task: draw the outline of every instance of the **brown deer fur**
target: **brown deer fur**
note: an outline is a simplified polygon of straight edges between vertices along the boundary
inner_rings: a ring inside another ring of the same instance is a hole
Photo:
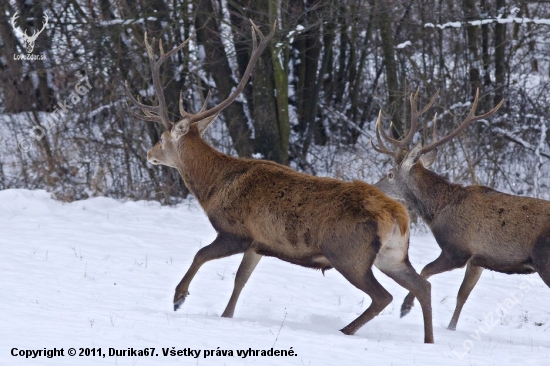
[[[389,174],[392,178],[385,177],[375,185],[391,196],[402,199],[422,217],[431,229],[434,236],[442,251],[438,258],[427,265],[421,272],[421,276],[426,279],[435,274],[467,266],[465,277],[458,294],[456,307],[449,326],[451,330],[455,330],[461,310],[471,291],[477,282],[484,268],[509,274],[527,274],[538,272],[545,283],[550,287],[550,202],[538,199],[505,194],[484,186],[463,186],[451,183],[424,167],[421,159],[407,171],[402,171],[399,166],[391,170]],[[402,306],[402,316],[406,315],[413,306],[414,295],[409,293]]]
[[[478,117],[474,114],[479,97],[478,93],[469,115],[461,125],[448,135],[424,147],[419,143],[406,154],[401,154],[419,126],[417,122],[418,115],[426,111],[435,98],[422,111],[415,114],[408,137],[401,140],[393,140],[386,135],[385,139],[395,147],[394,152],[383,145],[376,150],[394,156],[394,167],[375,185],[392,197],[402,200],[422,217],[429,227],[442,251],[438,258],[424,267],[420,275],[426,279],[435,274],[467,266],[465,276],[458,293],[456,306],[448,328],[455,331],[462,308],[484,268],[508,274],[526,274],[538,272],[545,283],[550,287],[550,202],[538,199],[505,194],[484,186],[463,186],[451,183],[442,177],[427,169],[435,160],[437,153],[436,147],[456,136],[471,122],[490,116],[499,108],[502,102],[490,111]],[[408,314],[414,303],[415,294],[409,293],[402,305],[401,316]],[[415,112],[417,94],[411,100],[411,107]],[[377,137],[381,131],[381,124],[377,123]],[[434,119],[434,137],[436,136]]]
[[[352,334],[379,313],[392,301],[392,297],[373,276],[372,264],[418,297],[423,310],[425,343],[433,343],[430,284],[416,273],[408,260],[409,230],[409,219],[405,208],[373,186],[359,181],[349,182],[303,174],[273,162],[230,157],[211,148],[201,136],[218,114],[235,100],[245,86],[257,60],[276,30],[275,24],[266,38],[252,21],[253,54],[240,82],[231,95],[214,107],[206,110],[207,102],[197,114],[186,113],[180,93],[180,113],[183,118],[175,123],[169,119],[160,76],[160,68],[164,61],[184,46],[187,41],[166,53],[160,43],[160,55],[157,60],[153,47],[145,37],[145,43],[151,64],[153,83],[157,98],[157,105],[145,105],[131,95],[127,82],[126,89],[129,100],[141,110],[142,114],[129,110],[137,118],[162,124],[166,130],[159,141],[147,154],[149,162],[177,168],[187,186],[200,203],[218,234],[213,242],[197,252],[189,269],[176,288],[174,299],[175,311],[185,301],[190,283],[202,264],[208,261],[240,253],[245,253],[236,275],[232,296],[222,316],[232,317],[240,293],[263,254],[299,265],[324,270],[335,267],[349,282],[371,296],[372,302],[365,312],[342,330],[345,334]],[[256,35],[260,37],[261,43],[256,43]]]
[[[211,148],[201,137],[197,124],[192,124],[185,135],[176,140],[169,130],[163,134],[161,140],[148,153],[148,160],[153,163],[167,165],[178,169],[186,185],[200,203],[218,234],[213,243],[199,250],[190,268],[176,289],[174,300],[175,310],[184,302],[191,281],[201,265],[207,261],[241,253],[246,253],[236,275],[234,292],[223,316],[231,317],[240,292],[262,255],[271,256],[302,266],[324,270],[335,268],[354,285],[372,297],[372,304],[361,316],[341,331],[347,334],[353,334],[391,302],[392,297],[374,278],[370,267],[374,264],[389,276],[421,298],[425,322],[425,342],[433,342],[429,283],[420,278],[409,263],[408,256],[409,219],[405,208],[398,202],[389,198],[375,187],[359,181],[347,182],[329,178],[316,177],[297,172],[288,167],[268,161],[230,157]]]

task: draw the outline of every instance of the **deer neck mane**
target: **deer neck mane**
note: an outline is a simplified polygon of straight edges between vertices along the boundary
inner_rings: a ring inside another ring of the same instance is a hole
[[[463,187],[458,184],[453,184],[443,177],[423,167],[422,164],[416,164],[411,169],[411,173],[414,188],[408,191],[405,199],[426,222],[429,225],[436,219],[438,215],[446,206],[454,201],[461,194],[457,191],[462,191]]]
[[[232,158],[214,149],[205,141],[202,138],[196,127],[193,126],[188,133],[183,138],[179,151],[180,157],[178,166],[177,168],[188,189],[197,199],[203,208],[207,206],[209,201],[224,184],[222,180],[225,173],[230,166],[229,162]]]

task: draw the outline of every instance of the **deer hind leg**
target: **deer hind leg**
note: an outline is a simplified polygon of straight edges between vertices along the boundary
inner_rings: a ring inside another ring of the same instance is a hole
[[[250,241],[239,238],[228,237],[220,233],[214,241],[207,246],[200,249],[196,254],[190,267],[176,288],[174,298],[174,312],[183,304],[187,295],[189,294],[188,289],[191,282],[197,272],[202,265],[207,262],[216,259],[218,259],[245,252],[252,242]]]
[[[423,312],[425,343],[434,343],[432,319],[431,296],[431,287],[430,283],[419,275],[411,265],[408,256],[408,237],[402,237],[398,234],[394,233],[394,235],[380,250],[374,263],[380,270],[410,292],[414,296],[418,298]]]
[[[476,266],[468,263],[466,270],[464,279],[460,287],[457,297],[457,301],[455,309],[451,320],[448,326],[448,330],[456,330],[456,326],[462,309],[472,290],[477,283],[483,271],[483,267]]]
[[[256,253],[252,247],[246,251],[244,255],[241,263],[236,274],[234,287],[233,292],[229,301],[224,311],[221,316],[228,318],[232,318],[234,313],[235,307],[241,292],[255,268],[258,263],[262,257],[262,255]]]
[[[369,307],[357,318],[340,331],[347,335],[353,335],[363,326],[381,312],[392,300],[392,296],[375,278],[372,271],[372,264],[376,255],[375,249],[372,243],[379,242],[378,236],[373,237],[372,232],[375,228],[371,227],[365,229],[364,233],[349,232],[342,235],[342,239],[337,242],[324,243],[321,246],[323,254],[329,261],[333,268],[343,275],[351,284],[363,291],[370,297],[372,301]],[[370,237],[372,240],[365,240],[365,236]]]
[[[371,268],[367,268],[366,272],[358,273],[354,273],[348,269],[340,269],[334,264],[334,268],[338,270],[349,282],[369,295],[372,301],[369,307],[357,318],[341,330],[341,332],[347,335],[353,335],[364,325],[380,313],[393,299],[392,295],[379,283],[374,276]]]
[[[420,276],[425,280],[436,274],[444,272],[463,267],[466,263],[468,259],[463,257],[454,258],[443,251],[434,261],[426,265],[421,271]],[[410,292],[405,298],[401,307],[401,313],[400,317],[403,317],[408,314],[414,305],[414,301],[415,297],[414,293]]]
[[[550,287],[550,267],[548,267],[543,270],[539,271],[539,275],[548,287]]]
[[[534,249],[532,255],[534,265],[539,275],[548,287],[550,287],[550,233],[545,233],[536,241]]]

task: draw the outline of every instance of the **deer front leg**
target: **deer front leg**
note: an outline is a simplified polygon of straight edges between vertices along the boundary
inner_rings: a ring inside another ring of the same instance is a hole
[[[466,270],[464,279],[459,290],[457,297],[457,302],[452,318],[448,327],[449,330],[456,330],[456,326],[462,309],[464,305],[472,290],[478,281],[483,271],[482,267],[472,265],[471,263],[468,263]]]
[[[234,287],[233,292],[229,301],[224,311],[221,316],[223,317],[232,318],[234,313],[235,307],[241,292],[255,268],[258,263],[262,257],[262,255],[256,253],[253,247],[250,247],[245,253],[241,263],[236,274]]]
[[[444,272],[463,267],[467,263],[468,258],[452,258],[452,256],[447,254],[443,251],[438,258],[424,267],[421,272],[420,275],[423,279],[427,279],[433,275]],[[405,298],[401,307],[401,312],[400,317],[403,317],[408,314],[414,305],[415,295],[411,292],[405,297]]]
[[[209,245],[200,249],[196,254],[190,267],[176,288],[174,298],[174,312],[184,303],[186,297],[189,293],[188,290],[190,283],[201,266],[205,263],[211,260],[222,258],[245,252],[250,245],[251,241],[241,239],[227,236],[220,233],[214,241]]]

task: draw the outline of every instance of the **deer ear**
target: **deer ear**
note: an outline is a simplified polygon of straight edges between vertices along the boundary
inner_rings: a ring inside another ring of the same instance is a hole
[[[438,151],[437,148],[435,149],[430,151],[424,154],[420,157],[420,160],[425,168],[429,168],[434,162],[437,156]]]
[[[177,141],[189,131],[190,123],[190,119],[186,117],[181,120],[175,124],[171,131],[171,135],[172,139]]]
[[[418,142],[407,154],[403,160],[400,166],[400,168],[404,170],[408,170],[412,168],[413,165],[417,163],[420,157],[420,152],[422,148],[422,143]]]
[[[197,122],[197,126],[199,131],[202,137],[203,134],[207,129],[213,121],[218,115],[218,114],[213,115],[215,116],[208,117],[204,119]]]

